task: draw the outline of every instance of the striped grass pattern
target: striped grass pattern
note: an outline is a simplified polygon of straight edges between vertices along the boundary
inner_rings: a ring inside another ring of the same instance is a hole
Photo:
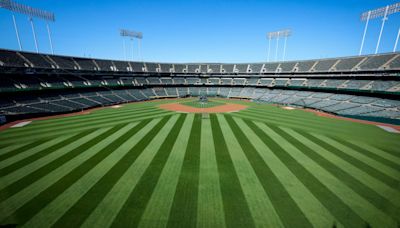
[[[224,105],[224,103],[219,101],[216,101],[212,99],[211,99],[206,102],[201,102],[198,100],[187,101],[180,103],[183,105],[184,105],[196,108],[210,108],[219,106]]]
[[[266,105],[251,104],[249,109],[233,114],[210,114],[210,118],[202,118],[202,114],[182,114],[157,109],[158,104],[175,101],[157,101],[125,105],[119,109],[102,109],[86,115],[38,121],[22,128],[15,128],[0,132],[0,225],[13,224],[28,227],[274,227],[342,227],[398,227],[400,214],[400,136],[386,132],[376,127],[318,117],[298,110],[288,111]]]

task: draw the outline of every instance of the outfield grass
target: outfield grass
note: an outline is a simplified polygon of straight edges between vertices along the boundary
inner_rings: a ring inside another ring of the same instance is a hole
[[[251,107],[240,112],[228,114],[210,114],[208,119],[200,114],[181,114],[158,109],[157,104],[176,102],[170,99],[125,105],[118,109],[107,108],[84,115],[38,121],[21,128],[13,128],[0,132],[0,224],[16,224],[27,227],[110,227],[330,227],[335,223],[339,227],[364,227],[367,223],[375,227],[396,227],[400,216],[400,136],[373,126],[321,117],[299,110],[284,110],[277,107],[238,101],[211,100],[210,104],[222,104],[226,102],[242,103]],[[181,100],[184,103],[196,101]]]

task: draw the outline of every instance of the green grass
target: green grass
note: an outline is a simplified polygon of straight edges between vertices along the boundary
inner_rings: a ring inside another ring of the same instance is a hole
[[[157,105],[177,101],[165,100],[125,105],[119,109],[105,108],[86,115],[36,121],[22,128],[13,128],[0,132],[0,224],[16,224],[28,227],[78,227],[266,227],[330,227],[335,223],[340,227],[364,227],[367,223],[375,227],[396,227],[400,216],[400,136],[373,126],[321,117],[299,110],[285,110],[272,106],[230,100],[211,99],[208,108],[230,102],[248,105],[248,109],[233,114],[211,114],[208,119],[199,114],[180,114],[159,109]],[[177,102],[197,108],[198,101],[184,99]]]
[[[196,108],[210,108],[220,106],[226,104],[220,101],[216,101],[211,99],[211,100],[207,101],[209,102],[203,103],[198,101],[198,100],[187,101],[180,103],[183,105],[184,105]]]

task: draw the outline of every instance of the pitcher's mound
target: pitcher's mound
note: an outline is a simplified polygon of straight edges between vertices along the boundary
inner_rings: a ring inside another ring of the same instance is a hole
[[[217,113],[236,112],[247,108],[248,106],[237,104],[226,104],[208,108],[197,108],[184,105],[177,103],[173,103],[169,104],[163,104],[159,106],[161,108],[166,110],[179,112],[192,113]]]

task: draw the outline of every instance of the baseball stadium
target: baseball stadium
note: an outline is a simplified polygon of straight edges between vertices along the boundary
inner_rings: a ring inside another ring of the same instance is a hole
[[[285,60],[288,39],[297,34],[295,28],[267,32],[267,60],[232,63],[207,62],[151,61],[127,58],[128,41],[143,40],[142,32],[124,29],[118,30],[119,39],[123,39],[125,59],[101,58],[69,54],[54,54],[50,27],[42,31],[47,34],[51,45],[50,53],[38,49],[33,21],[56,22],[53,13],[8,0],[0,0],[1,13],[10,23],[0,24],[14,32],[3,34],[20,46],[0,48],[0,227],[278,227],[400,227],[400,53],[396,49],[400,31],[393,51],[369,54],[362,53],[369,20],[384,17],[380,35],[384,34],[384,22],[399,25],[400,20],[386,20],[400,10],[400,3],[384,6],[380,0],[376,10],[365,8],[360,20],[365,27],[360,53],[343,57],[293,59]],[[14,14],[31,18],[18,23],[31,23],[36,51],[24,49]],[[272,60],[274,54],[278,55],[279,38],[284,51],[281,59]]]

